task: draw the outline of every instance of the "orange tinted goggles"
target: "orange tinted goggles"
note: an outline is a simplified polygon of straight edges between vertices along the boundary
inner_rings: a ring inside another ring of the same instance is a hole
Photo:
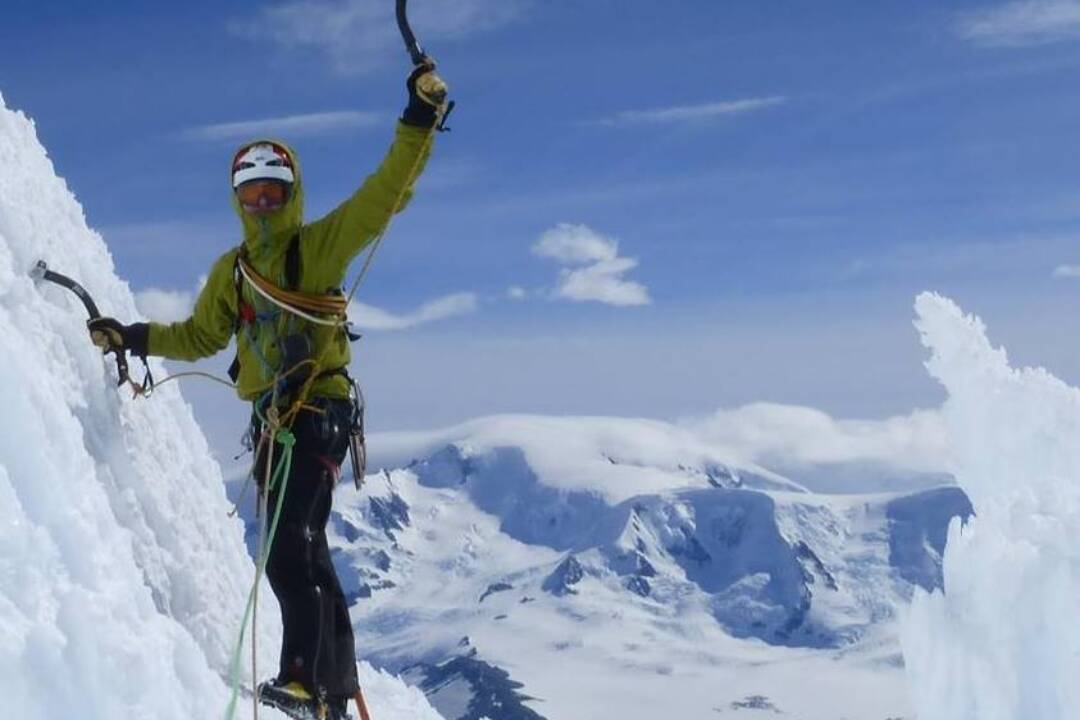
[[[289,184],[278,180],[254,180],[242,184],[235,190],[239,203],[247,209],[257,209],[266,210],[280,208],[288,201],[290,189]]]

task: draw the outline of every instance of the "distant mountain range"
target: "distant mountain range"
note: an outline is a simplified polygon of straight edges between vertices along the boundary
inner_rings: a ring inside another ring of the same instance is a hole
[[[423,452],[404,466],[369,475],[362,494],[343,486],[337,495],[331,535],[334,558],[351,601],[361,655],[375,664],[406,675],[448,720],[489,720],[756,716],[901,718],[906,711],[900,657],[892,629],[897,610],[916,587],[941,587],[941,557],[949,521],[970,516],[972,507],[960,489],[949,485],[910,492],[829,495],[809,492],[795,480],[760,467],[735,465],[713,450],[689,444],[666,424],[614,419],[504,417],[472,422],[441,444],[417,443]],[[810,673],[814,683],[792,681]]]

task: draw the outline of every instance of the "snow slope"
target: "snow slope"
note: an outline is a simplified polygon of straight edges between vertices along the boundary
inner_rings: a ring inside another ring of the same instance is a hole
[[[135,401],[115,387],[114,369],[87,340],[84,309],[70,292],[54,286],[35,287],[26,273],[39,258],[78,280],[93,294],[102,312],[127,320],[137,318],[131,291],[116,275],[103,239],[87,227],[81,208],[54,170],[27,117],[7,109],[0,98],[0,287],[0,396],[5,400],[0,435],[0,692],[7,717],[48,719],[137,717],[161,719],[222,716],[228,700],[224,678],[254,569],[244,549],[242,523],[230,518],[220,471],[175,384],[162,388],[150,401]],[[379,718],[438,718],[418,692],[365,666],[362,675]],[[272,599],[261,608],[261,667],[268,675],[276,663],[277,612]],[[246,702],[237,717],[251,716]]]
[[[903,640],[913,699],[920,720],[1012,720],[1016,719],[1063,720],[1077,717],[1080,704],[1080,629],[1074,619],[1080,602],[1080,550],[1075,539],[1080,523],[1080,392],[1041,369],[1012,369],[1004,351],[989,344],[983,324],[943,297],[925,293],[917,301],[918,327],[931,353],[927,368],[949,391],[943,413],[952,435],[954,475],[974,504],[977,516],[965,526],[955,522],[950,526],[944,564],[945,593],[917,593],[904,627]]]

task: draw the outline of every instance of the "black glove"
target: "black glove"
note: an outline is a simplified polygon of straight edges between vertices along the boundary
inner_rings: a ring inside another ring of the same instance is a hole
[[[149,323],[137,323],[129,325],[123,325],[113,318],[107,317],[99,317],[87,321],[87,326],[93,343],[106,353],[114,351],[121,352],[126,350],[139,357],[145,359],[148,353]]]
[[[436,66],[431,61],[417,66],[409,76],[406,83],[409,93],[409,103],[403,113],[401,120],[406,124],[424,128],[434,128],[446,107],[448,88],[445,82],[434,72]]]

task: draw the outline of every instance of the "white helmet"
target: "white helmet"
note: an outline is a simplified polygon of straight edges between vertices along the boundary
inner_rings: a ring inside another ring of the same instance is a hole
[[[291,158],[287,150],[278,144],[267,142],[261,142],[243,147],[235,156],[232,167],[232,183],[234,189],[246,182],[254,180],[276,180],[292,184],[295,180]]]

